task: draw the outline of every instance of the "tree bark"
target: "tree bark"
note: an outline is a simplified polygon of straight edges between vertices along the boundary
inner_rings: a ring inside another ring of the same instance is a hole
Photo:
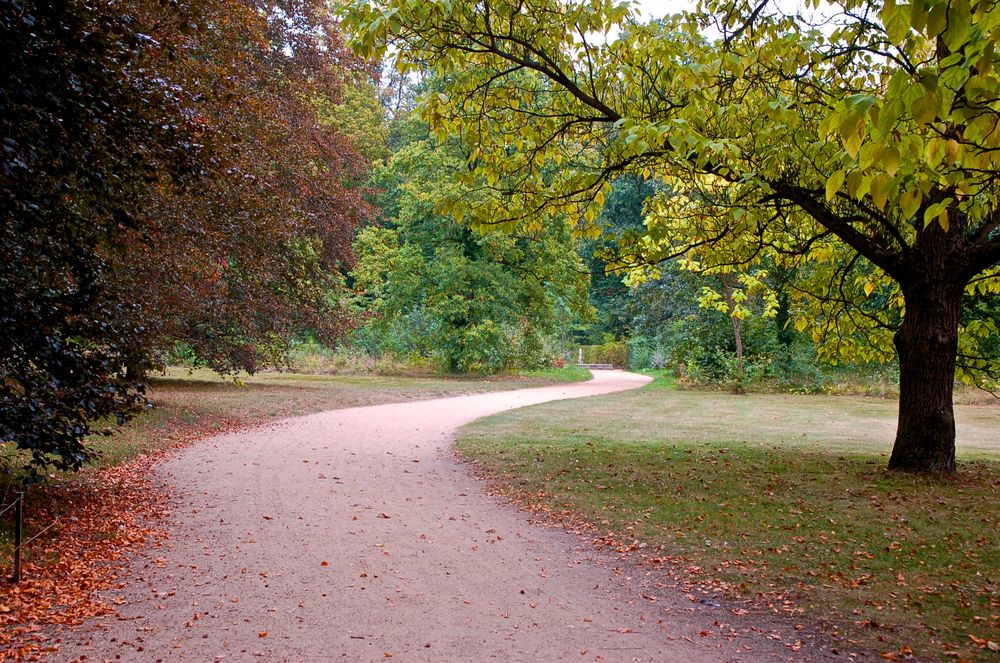
[[[144,380],[149,367],[144,358],[138,355],[132,355],[127,358],[125,369],[125,380],[131,383],[136,382],[140,382]]]
[[[903,289],[906,307],[902,324],[894,339],[900,370],[900,392],[897,434],[889,463],[889,469],[923,472],[955,472],[955,425],[953,405],[953,391],[958,338],[959,316],[963,293],[962,285],[937,281]]]
[[[744,356],[744,348],[741,330],[741,319],[735,315],[735,304],[732,293],[732,287],[728,275],[722,275],[722,281],[723,295],[728,307],[730,319],[734,336],[737,376],[736,374],[736,380],[737,384],[734,388],[734,393],[741,394],[745,392],[743,384],[744,380],[745,363]]]

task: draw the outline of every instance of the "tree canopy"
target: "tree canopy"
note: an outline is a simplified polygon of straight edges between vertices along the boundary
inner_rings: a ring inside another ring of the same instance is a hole
[[[504,234],[482,232],[443,214],[437,208],[438,201],[467,193],[467,187],[454,181],[451,174],[465,167],[461,144],[455,141],[437,142],[424,123],[408,116],[397,121],[401,144],[383,168],[376,170],[373,186],[380,190],[381,226],[363,229],[356,243],[358,262],[352,273],[360,299],[383,346],[401,355],[414,354],[431,358],[441,367],[452,372],[496,372],[543,366],[555,351],[546,342],[586,307],[586,277],[567,226],[553,221],[537,228]]]
[[[594,222],[616,177],[633,172],[662,182],[660,195],[648,206],[646,231],[624,247],[621,266],[641,268],[683,254],[698,271],[751,272],[766,259],[795,273],[794,326],[811,330],[829,358],[899,356],[901,416],[889,467],[913,470],[954,470],[953,382],[956,373],[972,381],[996,380],[998,358],[980,350],[997,336],[996,319],[963,317],[963,300],[1000,290],[1000,191],[998,185],[1000,82],[993,45],[1000,29],[1000,10],[993,2],[926,0],[905,3],[850,0],[813,5],[815,18],[787,14],[766,1],[710,0],[691,12],[647,24],[638,24],[628,4],[605,0],[580,3],[540,0],[461,3],[450,0],[359,0],[349,5],[346,22],[363,56],[394,47],[404,68],[428,68],[447,80],[447,86],[423,99],[423,114],[439,132],[460,137],[469,147],[468,176],[483,180],[475,208],[449,201],[482,225],[539,224],[554,214],[571,214],[582,233],[598,232]],[[719,37],[703,36],[710,26]]]
[[[0,201],[5,212],[0,234],[3,339],[0,343],[0,440],[31,452],[36,478],[43,467],[78,468],[88,455],[82,440],[99,421],[123,418],[144,402],[140,371],[128,370],[149,362],[176,339],[192,342],[219,368],[256,368],[266,350],[300,327],[336,332],[342,325],[344,293],[337,274],[349,260],[353,227],[369,213],[360,185],[367,167],[344,135],[320,120],[319,104],[342,102],[341,88],[367,73],[361,62],[344,47],[327,5],[306,0],[217,0],[163,3],[155,0],[41,2],[0,0],[0,46],[9,56],[0,75],[0,117],[4,142],[0,162]]]
[[[104,4],[7,2],[0,4],[0,43],[10,58],[0,75],[0,112],[5,146],[0,161],[0,188],[4,218],[0,239],[3,253],[0,293],[3,301],[2,380],[0,384],[0,439],[30,450],[40,465],[52,451],[59,467],[79,466],[85,456],[79,442],[92,420],[111,415],[122,416],[138,399],[135,385],[127,383],[118,371],[135,335],[128,304],[103,297],[100,282],[108,261],[99,253],[126,229],[138,227],[134,204],[151,182],[162,178],[183,181],[201,169],[197,124],[154,73],[140,66],[141,59],[162,47],[133,17]]]
[[[150,189],[136,203],[141,226],[120,241],[109,258],[114,268],[106,280],[119,299],[141,304],[139,315],[146,333],[133,361],[153,365],[178,341],[187,343],[208,364],[219,371],[256,370],[279,357],[286,339],[305,330],[327,340],[336,339],[348,325],[341,275],[350,263],[353,229],[371,214],[363,185],[371,165],[355,150],[353,137],[341,129],[333,112],[364,89],[366,70],[346,48],[323,3],[251,3],[210,0],[186,8],[200,27],[180,42],[169,59],[151,62],[160,75],[172,81],[200,122],[202,150],[210,156],[201,177],[180,187],[161,185]],[[156,7],[151,22],[163,11]]]

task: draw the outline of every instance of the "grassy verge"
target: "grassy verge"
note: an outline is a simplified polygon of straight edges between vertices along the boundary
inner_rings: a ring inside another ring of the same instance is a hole
[[[654,551],[658,559],[669,559],[664,574],[688,568],[688,580],[731,596],[752,597],[758,606],[795,614],[843,642],[843,648],[872,648],[903,659],[911,650],[926,659],[994,657],[1000,631],[1000,427],[1000,406],[959,407],[960,471],[953,479],[890,474],[884,468],[894,426],[895,404],[884,400],[821,396],[731,395],[674,391],[660,379],[646,389],[584,401],[547,404],[483,420],[465,429],[457,447],[483,469],[497,490],[550,513],[571,512],[592,524],[602,539],[624,549]]]

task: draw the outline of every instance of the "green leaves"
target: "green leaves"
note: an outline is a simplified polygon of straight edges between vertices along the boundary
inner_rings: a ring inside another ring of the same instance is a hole
[[[687,251],[690,262],[708,270],[725,265],[757,266],[760,261],[791,262],[809,277],[803,287],[819,300],[832,297],[825,279],[838,279],[837,261],[899,276],[901,256],[938,233],[922,232],[932,224],[973,237],[999,206],[992,175],[1000,170],[1000,80],[995,65],[994,43],[1000,39],[1000,6],[979,0],[915,0],[909,3],[852,1],[831,7],[836,31],[779,12],[755,17],[753,30],[736,32],[746,17],[747,5],[725,0],[710,3],[704,10],[733,29],[734,37],[725,45],[704,39],[699,26],[707,17],[689,14],[648,25],[620,24],[621,38],[597,46],[581,44],[574,24],[606,30],[625,15],[606,2],[574,4],[566,10],[555,0],[464,4],[445,13],[440,2],[380,0],[377,8],[399,8],[399,24],[385,40],[414,63],[448,70],[446,98],[427,99],[425,116],[444,134],[478,150],[477,169],[492,190],[468,212],[485,226],[536,221],[545,214],[570,217],[578,233],[598,233],[600,195],[610,181],[624,173],[655,180],[663,191],[647,209],[646,233],[628,240],[626,248],[634,263],[653,263]],[[817,306],[813,319],[824,318],[824,325],[811,326],[819,339],[838,338],[829,357],[885,357],[893,348],[881,331],[898,323],[902,296],[867,273],[840,302],[854,308],[883,304],[854,321],[830,306]]]
[[[940,99],[936,92],[932,91],[918,98],[911,104],[909,109],[915,122],[919,125],[928,125],[936,119],[941,103]]]
[[[922,195],[919,189],[913,188],[903,193],[899,200],[900,209],[905,219],[908,219],[914,216],[919,208],[922,200]]]
[[[883,6],[881,18],[888,38],[893,44],[899,44],[903,42],[910,30],[910,6],[906,4],[900,5],[896,4],[893,0],[886,0]]]
[[[939,3],[934,5],[926,15],[926,34],[930,37],[937,37],[944,30],[947,25],[947,5],[943,3]]]
[[[843,184],[845,179],[845,172],[842,170],[837,170],[826,182],[825,192],[826,198],[829,202],[833,199]]]
[[[924,211],[923,218],[923,224],[925,228],[932,222],[937,221],[943,230],[947,232],[950,226],[949,219],[949,209],[954,201],[948,198],[944,200],[927,206]]]
[[[890,143],[882,146],[878,153],[878,160],[885,171],[890,177],[895,176],[899,168],[901,156],[896,145]]]
[[[500,185],[500,176],[470,172],[460,143],[454,139],[441,143],[414,117],[398,119],[396,133],[403,142],[378,174],[378,183],[385,183],[381,206],[386,210],[385,227],[364,229],[354,245],[359,260],[352,273],[360,293],[356,302],[372,315],[370,323],[385,349],[400,355],[428,356],[444,370],[495,372],[543,364],[548,336],[585,304],[585,277],[568,230],[558,219],[548,218],[536,228],[530,223],[510,224],[517,238],[487,225],[479,214],[480,204],[493,193],[486,187]],[[449,176],[456,171],[467,175],[459,182]]]
[[[842,117],[839,127],[839,134],[844,146],[846,152],[851,158],[856,157],[861,145],[864,135],[865,119],[861,113],[853,108]]]
[[[944,32],[944,40],[950,51],[958,53],[963,49],[969,37],[972,24],[971,8],[968,0],[951,0],[947,3],[946,20],[947,28]]]

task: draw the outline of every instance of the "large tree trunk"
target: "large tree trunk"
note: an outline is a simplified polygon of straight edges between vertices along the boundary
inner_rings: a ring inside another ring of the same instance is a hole
[[[125,373],[125,380],[130,383],[143,382],[145,379],[149,366],[144,356],[137,354],[131,354],[126,358]]]
[[[900,396],[897,434],[889,463],[889,469],[925,472],[953,472],[955,468],[955,425],[953,409],[953,389],[958,337],[959,318],[963,289],[961,285],[937,282],[904,289],[906,309],[903,324],[894,337],[900,368]]]

